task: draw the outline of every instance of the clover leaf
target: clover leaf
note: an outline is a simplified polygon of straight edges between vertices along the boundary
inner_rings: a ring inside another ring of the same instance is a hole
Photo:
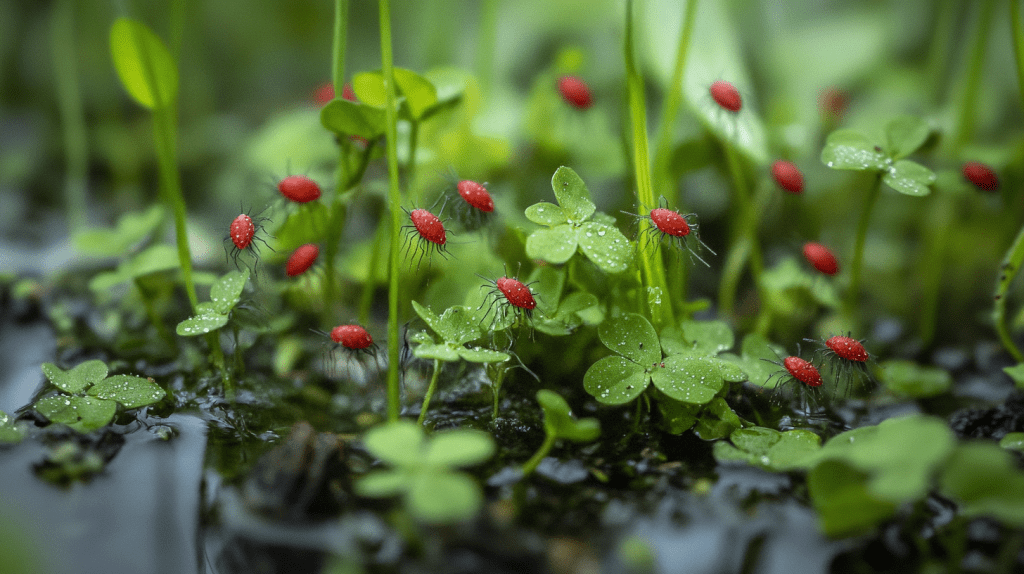
[[[603,344],[619,355],[606,357],[593,364],[584,376],[584,388],[601,403],[608,404],[623,404],[636,398],[652,383],[661,392],[673,399],[692,404],[704,404],[710,401],[723,386],[724,381],[718,364],[706,357],[696,357],[679,354],[662,359],[662,349],[657,333],[647,319],[637,314],[626,314],[606,321],[599,326],[598,335]]]
[[[990,516],[1018,528],[1024,526],[1024,499],[1021,495],[1024,490],[1024,473],[1018,468],[1013,454],[992,443],[964,443],[956,447],[946,464],[939,478],[939,492],[959,503],[959,512],[965,516]]]
[[[526,252],[529,257],[557,264],[565,263],[579,250],[605,273],[618,273],[626,270],[632,261],[633,253],[628,239],[613,225],[614,219],[595,214],[596,207],[591,200],[589,191],[580,177],[570,168],[562,166],[553,174],[552,187],[559,205],[546,202],[541,202],[528,207],[525,212],[528,219],[547,228],[536,230],[527,237]]]
[[[211,288],[211,301],[198,304],[196,315],[180,322],[177,326],[176,331],[179,336],[198,336],[214,331],[223,327],[227,324],[231,312],[240,300],[242,292],[249,277],[249,269],[241,271],[231,271],[220,278]]]
[[[442,339],[442,343],[436,343],[429,336],[418,339],[419,344],[413,349],[413,354],[418,358],[438,360],[448,362],[455,361],[461,358],[469,362],[482,363],[500,362],[509,360],[510,356],[503,352],[477,347],[467,348],[466,344],[481,337],[482,333],[474,312],[462,306],[453,306],[444,311],[441,316],[436,315],[433,311],[413,300],[413,308],[425,323]]]
[[[807,468],[812,455],[821,448],[821,438],[813,432],[799,429],[784,432],[762,427],[751,427],[735,430],[729,437],[729,442],[721,441],[715,443],[713,453],[718,462],[733,461],[741,461],[771,471],[786,471]]]
[[[951,376],[946,370],[935,367],[923,367],[912,361],[904,360],[892,360],[881,363],[882,373],[881,380],[888,389],[898,394],[913,397],[928,397],[945,393],[952,385],[953,381]]]
[[[868,487],[869,475],[840,460],[827,460],[816,466],[809,472],[807,480],[808,490],[819,519],[820,528],[828,535],[835,537],[849,536],[870,531],[879,523],[894,515],[897,507],[895,503],[881,499],[871,493]]]
[[[828,137],[820,157],[824,164],[832,169],[881,172],[884,183],[901,193],[914,196],[929,195],[931,186],[936,180],[935,172],[917,163],[903,158],[918,150],[930,136],[930,128],[923,120],[910,116],[900,116],[890,121],[885,128],[886,145],[884,149],[859,132],[848,129],[835,130]]]
[[[85,432],[104,427],[112,421],[119,403],[127,410],[154,404],[164,398],[166,392],[151,380],[131,375],[115,375],[107,377],[108,367],[102,361],[92,360],[80,364],[66,372],[50,362],[41,366],[43,372],[53,385],[66,392],[44,397],[35,403],[34,408],[52,422],[65,424],[78,431]]]
[[[589,442],[594,440],[600,435],[600,424],[598,420],[593,418],[575,419],[567,402],[557,393],[550,390],[542,389],[536,393],[536,398],[544,413],[545,440],[537,451],[523,466],[521,470],[524,477],[531,474],[548,454],[558,440],[562,439],[577,442]]]
[[[457,522],[471,518],[479,511],[483,499],[479,485],[469,476],[453,469],[477,464],[491,457],[495,449],[493,439],[487,434],[480,431],[462,429],[442,431],[427,438],[420,426],[406,420],[400,420],[370,429],[362,441],[369,452],[394,468],[385,470],[374,470],[360,478],[354,486],[360,496],[377,497],[403,496],[406,508],[415,518],[424,522],[441,523]]]
[[[4,412],[0,410],[0,443],[16,443],[21,441],[25,433],[24,427],[11,418]]]

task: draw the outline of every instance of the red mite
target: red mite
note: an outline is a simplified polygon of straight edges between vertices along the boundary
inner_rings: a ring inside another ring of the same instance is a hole
[[[783,360],[783,365],[790,374],[799,381],[810,387],[817,387],[822,385],[822,379],[818,370],[809,362],[801,358],[794,356],[789,356]]]
[[[462,180],[457,185],[458,193],[471,206],[483,212],[489,213],[494,211],[494,201],[484,186],[476,182],[469,180]]]
[[[245,250],[251,243],[255,234],[255,226],[250,216],[243,214],[239,214],[232,222],[229,229],[229,234],[232,241],[239,250]]]
[[[299,175],[294,175],[283,178],[278,184],[278,188],[281,194],[289,200],[298,203],[306,203],[318,199],[321,195],[321,190],[318,184],[314,181],[307,177]]]
[[[563,98],[569,103],[579,109],[588,109],[592,104],[592,97],[589,88],[585,82],[579,78],[574,76],[562,76],[559,80],[558,84],[559,90]]]
[[[331,339],[336,343],[340,344],[346,348],[353,350],[361,350],[366,349],[372,346],[373,342],[372,338],[364,328],[358,325],[340,325],[332,329],[330,333]]]
[[[803,253],[806,259],[819,271],[828,275],[835,275],[838,271],[838,264],[836,259],[832,253],[824,246],[818,243],[808,242],[803,246]]]
[[[844,336],[833,336],[825,341],[825,345],[839,357],[846,360],[863,363],[870,358],[863,346],[858,340]]]
[[[997,176],[993,170],[987,165],[977,162],[968,162],[963,165],[962,172],[965,178],[980,189],[987,191],[996,191],[999,187],[999,181]]]
[[[353,102],[358,102],[355,92],[350,84],[345,84],[343,88],[343,93],[342,95],[343,99]]]
[[[730,83],[725,81],[719,80],[711,84],[710,89],[710,93],[715,102],[723,108],[731,112],[739,112],[742,106],[742,100],[740,95],[736,88]]]
[[[513,306],[527,310],[533,310],[537,304],[529,288],[519,280],[506,277],[496,279],[495,283],[498,289]]]
[[[650,211],[649,216],[652,222],[658,230],[668,235],[675,237],[686,237],[691,231],[690,226],[682,215],[674,211],[664,208],[656,208]]]
[[[333,85],[330,83],[326,83],[319,86],[315,91],[313,95],[313,98],[316,104],[324,105],[334,99],[335,95],[335,91]]]
[[[778,185],[784,189],[795,194],[802,193],[804,185],[803,176],[799,169],[791,162],[779,160],[773,163],[771,170],[774,178]]]
[[[319,253],[319,247],[315,244],[305,244],[296,249],[286,262],[286,274],[291,277],[299,275],[305,272],[311,267],[318,257]]]
[[[437,245],[446,245],[446,233],[444,227],[439,218],[428,211],[424,209],[415,209],[410,214],[410,218],[416,230],[421,237]]]

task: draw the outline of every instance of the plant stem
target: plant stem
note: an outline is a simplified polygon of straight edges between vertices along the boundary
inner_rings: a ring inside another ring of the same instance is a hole
[[[480,82],[480,87],[483,94],[491,93],[490,88],[493,80],[494,56],[498,23],[498,12],[499,4],[498,0],[484,0],[481,4],[481,15],[475,61],[476,75]]]
[[[993,321],[1000,340],[1007,352],[1018,362],[1024,362],[1024,355],[1013,341],[1006,324],[1006,297],[1011,284],[1024,261],[1024,227],[1022,227],[1004,258],[1001,268],[1001,273],[997,282],[994,298]]]
[[[420,414],[417,420],[417,424],[423,425],[430,401],[434,392],[435,392],[441,366],[440,360],[434,359],[433,372],[427,389],[423,401]]]
[[[1024,23],[1021,18],[1021,0],[1010,0],[1010,16],[1012,28],[1012,34],[1015,60],[1017,68],[1017,76],[1020,94],[1022,101],[1022,107],[1024,107]]]
[[[526,477],[532,474],[541,461],[546,457],[553,447],[556,441],[556,435],[547,433],[544,441],[540,447],[535,453],[521,468],[523,477]]]
[[[972,32],[970,56],[961,95],[957,119],[952,134],[951,143],[954,154],[960,150],[973,135],[976,116],[975,112],[977,98],[981,82],[981,75],[984,65],[986,48],[990,34],[991,23],[994,13],[994,0],[983,0],[980,4],[977,22]]]
[[[172,333],[165,324],[162,318],[155,308],[151,291],[146,286],[142,278],[136,277],[133,281],[136,288],[139,292],[142,303],[147,316],[154,327],[157,331],[158,336],[168,345],[170,349],[177,349],[177,341]]]
[[[646,216],[652,207],[656,206],[653,187],[651,179],[647,135],[643,79],[636,67],[633,51],[633,0],[627,0],[624,50],[627,80],[627,94],[632,130],[634,168],[636,177],[638,200],[638,213],[644,220],[640,222],[640,227],[652,224]],[[652,322],[656,329],[675,323],[671,297],[669,293],[659,244],[654,242],[652,257],[641,257],[642,276]],[[643,234],[643,228],[638,233]]]
[[[850,272],[850,280],[845,307],[846,315],[852,318],[857,306],[858,295],[865,243],[871,214],[879,196],[882,177],[882,173],[878,173],[875,177],[866,199],[864,209],[858,224],[853,257]]]
[[[407,188],[410,196],[413,200],[414,204],[420,201],[419,193],[415,178],[416,172],[416,156],[420,121],[412,120],[409,137],[408,160],[406,168],[406,175],[405,179]]]
[[[87,184],[88,162],[87,137],[76,64],[77,58],[74,36],[74,20],[73,3],[69,0],[60,0],[53,7],[50,37],[54,71],[66,159],[65,200],[69,226],[72,233],[81,230],[88,222]]]
[[[941,196],[936,197],[927,220],[928,224],[926,248],[926,255],[922,257],[923,263],[922,275],[924,284],[920,304],[920,313],[919,336],[925,345],[930,344],[934,338],[937,324],[939,295],[943,283],[942,278],[945,260],[951,235],[948,231],[952,226],[955,215],[953,207],[955,198]]]
[[[387,412],[389,422],[398,420],[400,413],[399,373],[399,329],[398,308],[400,255],[399,251],[400,219],[402,198],[399,183],[398,164],[396,144],[397,136],[397,127],[396,92],[394,84],[390,18],[390,0],[379,0],[380,33],[383,79],[386,97],[386,140],[389,180],[389,191],[388,195],[391,221],[389,284],[388,347],[389,367],[387,381]]]
[[[363,286],[363,290],[360,301],[358,318],[361,324],[365,324],[368,322],[373,300],[373,296],[377,286],[377,270],[380,264],[380,259],[382,248],[389,227],[382,224],[377,227],[373,242],[367,279]]]
[[[337,98],[343,93],[345,78],[345,60],[347,40],[347,26],[349,7],[349,0],[335,0],[335,15],[333,31],[332,56],[332,82]]]
[[[670,175],[670,166],[672,154],[672,135],[682,98],[682,85],[698,0],[687,0],[686,4],[673,73],[663,105],[657,130],[655,157],[652,170],[654,183],[660,197],[671,197],[675,195]],[[687,279],[688,266],[678,264],[676,292],[680,301],[686,301]],[[678,206],[680,211],[684,211],[680,200]]]
[[[763,271],[763,263],[759,244],[757,240],[758,216],[762,195],[758,196],[758,206],[752,200],[747,184],[742,161],[734,147],[727,141],[722,141],[735,192],[733,203],[739,212],[734,233],[733,244],[730,248],[723,269],[719,292],[719,306],[721,314],[728,315],[733,313],[740,280],[744,268],[748,262],[756,290],[761,293],[761,275]]]
[[[324,258],[324,282],[323,295],[325,312],[322,316],[326,326],[333,323],[332,306],[337,299],[335,262],[347,215],[347,203],[341,196],[348,188],[348,159],[351,146],[347,138],[342,137],[339,141],[339,154],[335,188],[330,201],[330,219],[329,230],[325,239]],[[345,59],[347,40],[348,0],[335,0],[335,13],[332,48],[332,82],[337,98],[343,93],[345,78]]]

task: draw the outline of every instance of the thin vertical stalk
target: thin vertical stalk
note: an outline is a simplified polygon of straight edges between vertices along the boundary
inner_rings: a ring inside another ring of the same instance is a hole
[[[499,0],[484,0],[481,4],[481,13],[475,63],[476,75],[479,79],[482,93],[489,94],[494,74],[494,57],[497,33]]]
[[[960,150],[970,139],[973,135],[976,117],[976,105],[984,64],[986,48],[991,31],[991,24],[994,13],[994,0],[981,0],[976,23],[972,32],[967,72],[963,82],[959,105],[958,113],[951,140],[954,153]]]
[[[388,198],[391,215],[391,224],[389,278],[388,349],[389,366],[387,380],[387,413],[389,422],[398,420],[400,413],[399,372],[399,329],[398,308],[400,255],[399,250],[401,195],[399,180],[397,150],[397,125],[396,92],[394,80],[390,15],[390,0],[379,0],[380,35],[383,79],[386,97],[386,152],[388,160],[389,186]]]
[[[751,273],[755,286],[760,294],[761,288],[760,278],[763,271],[763,263],[759,243],[757,239],[758,215],[762,206],[753,202],[744,171],[742,161],[734,147],[727,141],[722,141],[735,193],[733,204],[737,207],[738,215],[731,246],[724,264],[719,291],[719,309],[722,314],[728,315],[733,312],[740,280],[744,267],[749,263]]]
[[[343,92],[345,80],[345,60],[347,41],[347,26],[349,7],[349,0],[335,0],[335,15],[333,31],[332,56],[332,82],[336,96],[340,96]]]
[[[1021,18],[1021,0],[1010,0],[1010,16],[1012,28],[1012,34],[1015,60],[1017,68],[1017,76],[1020,94],[1022,101],[1022,107],[1024,107],[1024,23]]]
[[[1011,284],[1024,261],[1024,228],[1023,226],[1014,241],[1011,245],[1004,258],[994,296],[993,322],[1000,340],[1007,352],[1018,362],[1024,362],[1024,355],[1011,338],[1006,322],[1006,298]]]
[[[326,324],[332,324],[334,319],[331,312],[333,303],[337,300],[336,293],[336,279],[335,262],[347,215],[347,202],[343,200],[342,195],[349,188],[348,161],[350,146],[348,138],[340,138],[339,143],[339,151],[335,188],[330,201],[330,229],[325,239],[324,258],[324,287],[323,292],[325,311],[323,317]],[[335,16],[333,30],[332,55],[332,82],[337,98],[343,93],[345,80],[345,61],[347,42],[347,27],[349,7],[348,0],[335,0]]]
[[[638,213],[642,219],[640,225],[651,225],[650,219],[645,217],[651,208],[656,205],[651,177],[647,135],[645,103],[643,80],[636,66],[633,51],[633,0],[628,0],[626,4],[626,20],[624,46],[624,51],[627,81],[627,96],[632,130],[633,156],[638,198]],[[659,242],[654,242],[652,257],[641,257],[641,266],[643,282],[649,305],[652,322],[657,329],[675,322],[672,304],[673,297],[669,293]],[[653,299],[661,300],[661,304],[649,304]]]
[[[186,0],[172,0],[170,8],[170,48],[172,56],[176,62],[181,62],[181,50],[187,18],[186,5]]]
[[[549,454],[557,439],[554,434],[548,433],[545,438],[541,446],[535,453],[521,468],[522,474],[524,478],[533,473],[541,461]]]
[[[61,0],[54,5],[50,32],[51,50],[66,158],[65,200],[69,226],[72,232],[81,230],[88,222],[87,183],[88,157],[87,136],[77,70],[77,54],[75,46],[73,3],[69,0]]]
[[[417,420],[417,424],[423,425],[427,411],[429,407],[430,401],[435,391],[441,367],[441,361],[435,358],[433,368],[433,372],[427,389],[424,396],[420,414]]]
[[[853,317],[857,306],[865,243],[870,221],[870,216],[880,194],[882,174],[878,173],[875,177],[866,199],[864,209],[858,222],[853,257],[850,270],[850,279],[845,306],[845,310],[848,317]]]

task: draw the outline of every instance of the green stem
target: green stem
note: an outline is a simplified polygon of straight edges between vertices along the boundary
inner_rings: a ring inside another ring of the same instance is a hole
[[[343,92],[345,79],[345,60],[347,40],[347,27],[349,7],[349,0],[335,0],[335,15],[333,31],[332,54],[332,81],[335,91],[336,97],[340,97]]]
[[[1004,258],[994,296],[993,321],[1000,340],[1007,351],[1017,362],[1024,362],[1024,355],[1011,338],[1006,322],[1006,300],[1010,285],[1024,262],[1024,227],[1022,227]]]
[[[546,436],[544,441],[540,447],[535,453],[522,467],[522,475],[524,478],[532,474],[541,461],[547,456],[553,447],[556,441],[556,435],[548,433]]]
[[[361,324],[367,324],[369,319],[373,298],[377,285],[377,270],[380,264],[380,258],[382,249],[388,228],[386,225],[378,225],[375,235],[372,247],[370,264],[367,279],[363,286],[363,290],[360,298],[359,313],[358,317]]]
[[[1024,23],[1021,18],[1021,0],[1010,0],[1010,13],[1015,61],[1017,68],[1017,76],[1020,94],[1022,101],[1022,106],[1024,106]]]
[[[923,281],[923,290],[920,302],[920,313],[919,336],[925,345],[930,344],[934,338],[937,324],[939,295],[943,283],[942,277],[951,235],[948,230],[952,228],[955,215],[953,207],[955,198],[944,196],[935,197],[930,216],[925,220],[929,222],[927,231],[926,254],[922,258],[924,266],[922,271]]]
[[[177,349],[177,342],[173,334],[169,329],[160,315],[155,308],[151,291],[148,289],[141,278],[137,277],[133,280],[136,288],[139,292],[142,303],[147,316],[156,330],[159,337],[168,344],[171,349]]]
[[[417,420],[417,424],[423,425],[430,401],[434,392],[435,392],[441,366],[440,360],[434,359],[433,372],[427,389],[423,401],[420,414]]]
[[[957,18],[959,9],[961,5],[957,2],[949,1],[935,4],[937,15],[932,35],[931,45],[928,51],[928,59],[926,64],[927,76],[930,80],[930,92],[933,102],[937,104],[942,101],[942,89],[945,84],[945,79],[950,58],[950,49],[956,34],[957,27],[960,23]]]
[[[324,281],[323,294],[325,309],[323,319],[326,324],[333,324],[333,305],[338,299],[336,292],[336,279],[335,262],[347,215],[347,203],[341,196],[349,188],[348,161],[350,146],[348,138],[342,138],[339,142],[339,154],[335,188],[330,201],[330,222],[324,248]],[[343,93],[345,78],[345,59],[347,40],[348,0],[335,0],[335,15],[333,31],[332,56],[332,82],[337,98]]]
[[[77,71],[77,52],[75,44],[73,3],[69,0],[60,0],[53,7],[50,35],[51,49],[66,159],[65,199],[69,226],[72,233],[81,230],[88,222],[87,184],[88,162],[88,148],[85,122]]]
[[[153,109],[155,145],[158,157],[160,186],[164,193],[165,201],[170,204],[174,216],[176,235],[176,241],[181,269],[186,291],[194,312],[197,310],[198,302],[192,272],[192,265],[190,249],[188,241],[186,221],[187,212],[180,182],[180,177],[177,166],[176,147],[176,113],[173,104]]]
[[[850,278],[845,309],[848,318],[852,318],[857,307],[858,296],[865,244],[870,221],[870,216],[880,194],[882,173],[876,175],[865,201],[865,206],[858,224],[853,257],[850,270]]]
[[[500,399],[500,391],[503,381],[508,369],[500,366],[495,366],[494,368],[496,372],[492,380],[492,393],[493,405],[492,420],[498,419]]]
[[[390,15],[390,0],[379,0],[380,35],[383,79],[386,97],[386,140],[389,180],[389,207],[391,214],[391,223],[389,279],[388,349],[389,366],[387,380],[387,412],[389,421],[397,421],[400,414],[399,367],[399,326],[398,309],[400,253],[399,249],[401,202],[396,143],[397,137],[397,125],[396,92],[394,80]]]
[[[980,9],[970,44],[971,48],[967,71],[960,98],[959,111],[951,140],[954,154],[960,150],[973,135],[976,117],[975,113],[977,98],[981,82],[981,75],[984,65],[986,48],[991,31],[991,24],[994,13],[994,0],[983,0],[980,4]]]
[[[627,80],[627,97],[632,128],[633,158],[638,198],[638,213],[643,219],[639,225],[651,225],[650,219],[645,217],[656,204],[650,170],[650,162],[648,148],[645,103],[643,80],[635,64],[633,49],[633,0],[627,0],[624,51]],[[669,324],[675,324],[672,302],[667,284],[660,247],[656,241],[651,257],[641,256],[641,264],[643,283],[648,302],[652,322],[657,329]],[[655,301],[662,301],[658,305]]]
[[[420,201],[419,193],[415,178],[416,174],[416,157],[419,129],[420,123],[414,119],[411,123],[409,139],[409,153],[408,162],[406,168],[406,186],[410,196],[413,198],[414,204]]]
[[[176,62],[181,62],[181,50],[187,18],[186,5],[186,0],[172,0],[170,10],[170,45],[172,56]]]
[[[719,312],[729,316],[733,311],[743,269],[748,263],[757,292],[761,292],[761,275],[763,271],[763,262],[757,236],[758,220],[763,194],[757,195],[758,205],[754,203],[748,187],[741,158],[729,141],[722,141],[735,193],[733,200],[738,212],[737,222],[733,235],[733,244],[730,248],[723,267],[719,293]]]
[[[494,56],[498,23],[498,12],[499,4],[498,0],[483,0],[481,8],[481,16],[475,61],[476,75],[480,82],[480,87],[483,94],[491,93],[490,88],[493,81]]]

